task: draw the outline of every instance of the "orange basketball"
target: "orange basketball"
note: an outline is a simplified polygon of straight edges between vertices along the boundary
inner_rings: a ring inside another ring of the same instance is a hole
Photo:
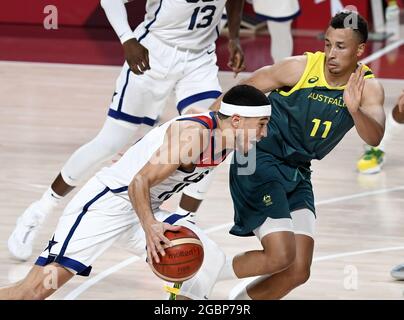
[[[166,231],[165,235],[171,242],[173,246],[165,249],[166,256],[159,255],[160,263],[156,263],[153,259],[152,269],[155,274],[162,279],[171,282],[183,282],[193,277],[199,270],[202,264],[204,256],[204,252],[202,243],[197,235],[187,227],[181,226],[180,231]]]

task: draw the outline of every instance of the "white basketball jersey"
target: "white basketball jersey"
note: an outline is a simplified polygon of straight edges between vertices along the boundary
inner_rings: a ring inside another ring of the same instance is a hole
[[[182,49],[199,50],[205,49],[214,43],[219,34],[218,26],[225,6],[226,0],[148,0],[146,4],[146,13],[144,21],[135,31],[136,38],[140,41],[150,33],[173,47],[177,46]]]
[[[151,158],[154,153],[158,150],[163,143],[166,132],[170,124],[175,121],[181,121],[186,120],[195,121],[203,124],[208,130],[213,131],[217,126],[216,120],[213,112],[198,115],[180,116],[160,126],[153,129],[127,151],[120,160],[110,167],[104,168],[96,174],[97,178],[113,192],[129,200],[127,189],[134,176],[138,173]],[[202,179],[216,166],[224,160],[225,154],[218,160],[214,159],[213,150],[213,142],[211,141],[208,148],[201,156],[201,160],[192,172],[188,172],[177,169],[175,173],[159,184],[150,189],[151,207],[154,212],[161,204],[175,193],[179,192],[188,185],[194,183],[198,182]],[[212,134],[211,139],[214,139]]]

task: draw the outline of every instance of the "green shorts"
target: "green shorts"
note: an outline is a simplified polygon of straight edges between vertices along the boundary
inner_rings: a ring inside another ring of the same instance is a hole
[[[236,157],[233,157],[233,162],[230,168],[230,189],[235,211],[234,218],[234,225],[230,231],[231,234],[239,236],[253,236],[253,230],[262,225],[268,217],[274,219],[287,218],[291,219],[290,213],[297,210],[307,208],[315,214],[314,198],[311,181],[311,172],[308,165],[303,167],[293,167],[272,156],[271,154],[257,150],[256,163],[256,167],[254,173],[247,175],[239,175],[239,169],[243,167],[236,162]]]

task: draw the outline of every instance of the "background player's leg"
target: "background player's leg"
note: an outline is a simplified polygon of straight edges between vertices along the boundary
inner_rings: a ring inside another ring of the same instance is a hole
[[[130,144],[134,143],[137,133],[138,126],[124,123],[121,121],[113,119],[108,117],[106,120],[102,129],[96,137],[88,143],[81,147],[76,151],[72,155],[61,170],[61,175],[66,184],[72,186],[76,186],[80,180],[86,178],[94,170],[93,168],[102,162],[109,159],[115,155]]]
[[[271,37],[271,55],[274,62],[275,63],[283,59],[292,55],[293,49],[293,39],[291,29],[292,20],[282,22],[278,22],[269,20],[267,22],[268,29]]]
[[[0,300],[38,300],[47,298],[72,278],[74,274],[63,267],[56,263],[53,263],[45,267],[35,265],[23,280],[11,286],[0,289]]]
[[[35,237],[39,228],[45,220],[46,216],[54,212],[61,198],[69,192],[79,181],[94,171],[94,168],[102,162],[112,157],[130,143],[133,143],[137,133],[137,126],[123,125],[116,120],[108,117],[103,127],[97,136],[91,141],[80,148],[71,156],[62,169],[61,172],[53,183],[51,188],[45,192],[41,199],[31,204],[17,221],[17,225],[13,232],[10,236],[8,242],[9,251],[15,257],[22,260],[28,259],[32,253],[32,248]]]

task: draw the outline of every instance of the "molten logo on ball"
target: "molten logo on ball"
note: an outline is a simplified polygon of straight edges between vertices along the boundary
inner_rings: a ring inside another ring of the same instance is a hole
[[[179,231],[174,232],[172,231],[166,231],[165,235],[171,242],[173,247],[165,248],[165,257],[159,256],[161,263],[156,263],[153,259],[152,271],[159,277],[164,280],[171,282],[183,282],[193,277],[199,270],[203,262],[204,252],[202,243],[197,235],[190,229],[182,226]]]

